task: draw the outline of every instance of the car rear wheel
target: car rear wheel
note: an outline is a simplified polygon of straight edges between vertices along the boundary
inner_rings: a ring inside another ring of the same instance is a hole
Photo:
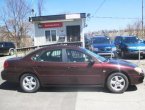
[[[110,75],[107,80],[107,87],[111,92],[116,93],[122,93],[126,91],[128,87],[129,83],[127,76],[122,73],[114,73]]]
[[[12,48],[9,52],[9,55],[14,55],[14,50]]]
[[[20,83],[21,89],[25,92],[31,93],[35,92],[39,89],[40,85],[40,83],[38,79],[35,75],[31,74],[27,73],[29,74],[26,74],[22,75],[20,79]]]

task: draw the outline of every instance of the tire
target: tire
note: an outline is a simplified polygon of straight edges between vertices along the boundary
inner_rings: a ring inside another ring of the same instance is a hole
[[[9,55],[14,55],[14,50],[12,48],[9,52]]]
[[[109,89],[110,92],[117,93],[122,93],[126,91],[128,87],[129,83],[129,81],[127,77],[127,76],[122,73],[117,72],[119,73],[114,73],[109,76],[107,80],[107,84],[106,84],[108,89]]]
[[[122,50],[121,52],[121,58],[125,58],[126,56],[124,52]]]
[[[20,79],[20,83],[21,89],[25,92],[29,93],[33,93],[37,91],[38,91],[38,90],[40,87],[40,83],[38,79],[35,75],[27,73],[27,74],[22,75]]]
[[[120,58],[117,52],[114,53],[114,58]]]

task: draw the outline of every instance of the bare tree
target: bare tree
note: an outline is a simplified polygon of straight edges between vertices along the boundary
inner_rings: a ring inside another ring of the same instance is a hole
[[[139,21],[133,22],[135,23],[129,24],[127,25],[127,29],[125,31],[129,33],[129,35],[135,35],[139,37],[143,36],[142,35],[141,21],[137,20]]]
[[[38,15],[41,16],[42,15],[42,11],[44,8],[44,0],[38,0]]]
[[[132,35],[134,30],[132,25],[130,24],[128,24],[127,27],[127,29],[125,29],[125,33],[126,32],[130,35]]]
[[[133,24],[136,36],[140,36],[141,37],[142,36],[141,31],[142,33],[141,29],[142,31],[142,26],[141,21],[137,21]]]
[[[30,7],[26,1],[27,0],[5,0],[5,4],[6,4],[4,8],[3,6],[3,11],[1,12],[1,16],[5,29],[7,32],[9,36],[14,38],[16,43],[19,48],[21,43],[20,40],[21,42],[21,37],[26,36],[27,32],[29,28],[28,23],[28,18],[31,12]]]

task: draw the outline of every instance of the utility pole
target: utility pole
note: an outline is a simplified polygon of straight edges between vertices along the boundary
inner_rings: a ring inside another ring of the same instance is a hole
[[[142,39],[144,39],[144,1],[142,0]]]

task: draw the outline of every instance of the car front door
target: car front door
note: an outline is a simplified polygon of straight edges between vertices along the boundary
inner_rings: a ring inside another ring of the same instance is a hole
[[[92,64],[89,63],[92,59],[93,58],[88,55],[82,52],[77,50],[68,49],[66,50],[67,58],[67,71],[66,69],[68,76],[69,74],[70,84],[78,84],[82,85],[83,84],[87,85],[92,84],[96,85],[97,84],[101,84],[102,82],[102,80],[101,80],[103,76],[102,71],[102,64],[98,63]]]

